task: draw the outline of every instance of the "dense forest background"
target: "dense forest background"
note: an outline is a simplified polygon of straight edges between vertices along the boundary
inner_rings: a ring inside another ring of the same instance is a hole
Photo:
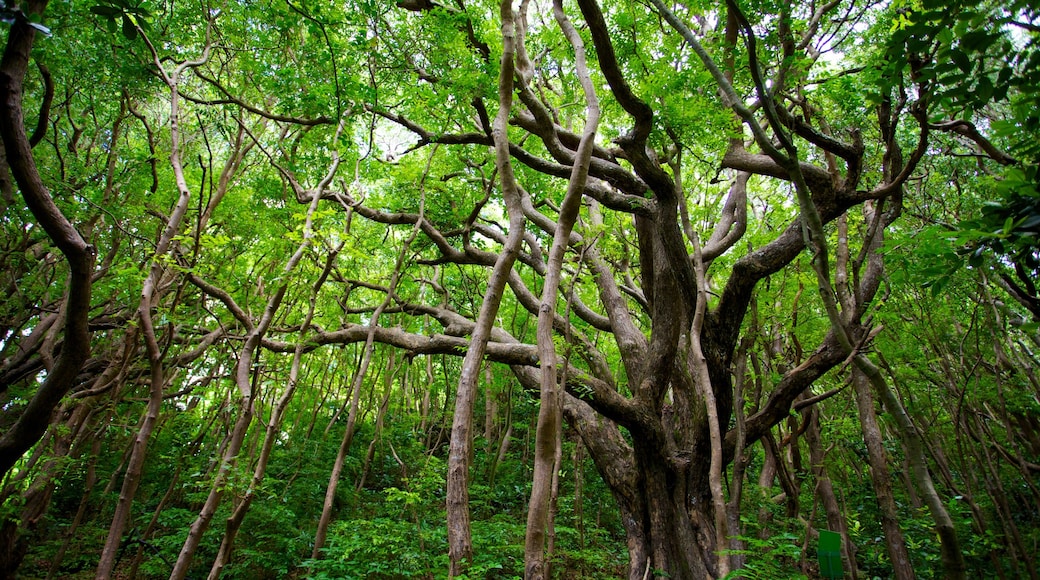
[[[555,0],[284,0],[0,0],[0,229],[0,577],[23,578],[817,578],[820,530],[839,533],[847,578],[1038,578],[1040,574],[1040,180],[1040,11],[1032,0],[773,1]]]

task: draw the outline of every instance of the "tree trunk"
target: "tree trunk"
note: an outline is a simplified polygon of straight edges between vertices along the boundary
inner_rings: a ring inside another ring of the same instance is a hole
[[[18,475],[34,474],[27,488],[20,496],[21,508],[4,518],[0,526],[0,568],[13,576],[20,565],[28,547],[26,540],[33,534],[48,508],[59,477],[67,459],[80,456],[88,434],[86,426],[92,415],[91,409],[84,405],[74,409],[65,423],[56,426],[37,448],[39,455],[48,457],[37,470],[28,470]],[[12,478],[0,494],[0,504],[14,506],[18,500],[12,500],[20,486],[17,481],[22,478]],[[74,526],[83,518],[82,512],[87,499],[86,494],[82,499]],[[88,471],[88,488],[93,485],[93,456]]]
[[[54,202],[37,169],[30,142],[25,132],[23,104],[24,80],[36,31],[27,18],[20,18],[11,25],[0,65],[0,136],[3,140],[5,161],[29,209],[38,223],[61,252],[70,266],[64,303],[64,337],[60,354],[55,365],[47,370],[46,376],[15,422],[0,438],[0,478],[6,475],[14,465],[45,433],[53,411],[75,383],[78,373],[90,355],[91,334],[88,323],[96,252]],[[47,5],[47,0],[31,0],[22,7],[24,14],[33,17],[41,17]]]
[[[730,570],[738,570],[744,566],[746,557],[742,552],[746,550],[746,542],[742,540],[741,509],[745,476],[751,457],[745,450],[745,415],[744,411],[747,374],[748,347],[751,340],[743,339],[734,360],[734,412],[736,440],[729,494],[729,501],[726,507],[728,529],[730,536],[727,546],[730,551],[729,562]]]
[[[331,251],[321,274],[311,288],[307,313],[300,329],[300,337],[295,348],[286,385],[272,408],[265,430],[265,434],[253,474],[246,492],[225,523],[225,531],[219,548],[210,571],[209,578],[215,580],[219,577],[223,569],[231,560],[236,536],[255,497],[257,489],[262,485],[275,442],[282,430],[284,415],[296,392],[301,370],[304,341],[304,337],[310,328],[316,309],[316,297],[331,271],[335,259],[345,242],[341,242],[336,248]],[[313,237],[311,222],[316,204],[312,203],[307,214],[304,227],[303,240],[296,253],[287,265],[285,271],[286,275],[294,268],[299,256]],[[336,156],[326,181],[335,173],[339,161]],[[271,302],[268,306],[271,315],[278,306],[278,302]]]
[[[152,369],[149,398],[146,410],[134,439],[130,458],[121,488],[117,505],[109,530],[96,573],[97,580],[106,580],[112,576],[125,528],[130,519],[133,502],[143,474],[148,442],[159,418],[165,383],[161,353],[152,331],[150,314],[142,307],[142,325],[148,346],[149,356]],[[147,294],[142,300],[143,305],[151,302]]]
[[[393,392],[393,380],[395,372],[395,359],[392,353],[388,356],[387,367],[385,374],[384,395],[377,412],[376,420],[374,425],[373,436],[365,456],[360,474],[355,485],[355,491],[360,491],[363,487],[370,471],[376,448],[379,442],[385,418]]]
[[[841,509],[831,481],[825,461],[827,452],[823,447],[821,429],[818,410],[814,410],[808,419],[809,425],[805,432],[806,439],[809,445],[810,458],[813,474],[816,480],[816,494],[824,508],[829,530],[841,534],[842,538],[842,557],[843,567],[848,573],[852,580],[857,579],[856,548],[852,542],[848,532],[847,521]]]
[[[242,399],[240,413],[231,433],[228,444],[221,458],[217,472],[214,476],[210,491],[204,504],[195,520],[189,529],[187,537],[171,572],[170,580],[182,580],[187,576],[197,548],[204,534],[208,528],[215,514],[226,489],[226,482],[236,462],[248,428],[252,421],[252,410],[253,398]]]
[[[553,483],[557,481],[562,431],[562,406],[553,329],[557,314],[556,305],[561,282],[563,261],[579,211],[583,192],[586,184],[600,116],[600,108],[586,64],[584,43],[565,14],[560,0],[553,0],[553,10],[555,19],[575,51],[577,73],[581,81],[586,102],[586,120],[555,229],[546,267],[546,274],[538,316],[537,339],[541,373],[540,380],[540,404],[536,434],[534,470],[525,541],[525,579],[540,580],[549,576],[546,553],[546,535],[550,536],[550,554],[552,539],[555,535],[552,525]],[[518,43],[523,45],[522,35]]]
[[[460,373],[456,395],[448,458],[446,510],[449,559],[449,578],[462,574],[472,558],[473,550],[469,514],[469,471],[472,448],[472,431],[473,411],[479,372],[504,293],[504,289],[523,240],[524,217],[520,202],[520,195],[511,162],[507,129],[512,104],[513,88],[515,39],[512,4],[509,0],[502,0],[500,9],[503,49],[499,82],[499,111],[495,118],[492,131],[495,145],[496,162],[509,221],[508,237],[489,278],[487,288]]]
[[[617,503],[626,535],[629,565],[626,577],[632,580],[651,578],[656,573],[667,573],[672,579],[699,580],[718,577],[714,527],[707,478],[701,477],[692,480],[700,482],[694,490],[689,487],[689,470],[699,470],[704,466],[691,464],[677,466],[668,462],[656,447],[637,435],[633,437],[635,447],[629,447],[616,425],[602,418],[596,418],[586,403],[567,397],[564,408],[565,417],[576,430]],[[688,511],[691,496],[700,499]]]
[[[315,534],[314,546],[312,550],[311,559],[317,559],[321,557],[321,551],[324,547],[335,504],[335,497],[339,482],[345,462],[345,457],[349,452],[356,429],[356,420],[360,398],[361,384],[356,384],[354,390],[351,394],[351,400],[347,423],[332,469],[326,491],[322,511]]]
[[[871,478],[881,514],[881,521],[890,560],[893,567],[893,577],[899,580],[915,578],[904,538],[899,526],[899,518],[892,493],[891,482],[886,455],[883,448],[882,437],[875,412],[873,398],[867,377],[857,369],[853,369],[852,378],[863,436],[867,449]]]
[[[91,494],[97,481],[96,462],[100,453],[101,437],[96,437],[92,443],[91,454],[84,483],[84,488],[80,503],[67,531],[60,547],[52,559],[47,577],[48,580],[56,578],[69,546],[85,516],[88,507]]]
[[[186,447],[178,459],[176,468],[170,478],[170,482],[166,492],[154,511],[151,519],[141,536],[142,540],[147,541],[151,536],[162,512],[166,505],[176,492],[183,485],[179,477],[183,468],[184,458],[193,456],[199,449],[220,414],[214,412],[210,422],[200,429],[198,434]],[[132,578],[137,577],[137,571],[144,558],[145,545],[141,545],[131,565],[128,575]]]
[[[638,468],[644,475],[643,487],[635,492],[642,497],[631,507],[640,509],[641,514],[633,509],[631,516],[638,517],[639,528],[635,538],[629,529],[630,547],[634,538],[643,545],[636,552],[649,555],[642,565],[630,563],[629,575],[643,577],[647,569],[667,571],[671,578],[684,579],[715,578],[719,576],[717,569],[716,545],[714,541],[713,515],[709,509],[687,513],[686,508],[686,496],[681,477],[657,459],[651,449],[640,449],[641,445],[635,447]],[[710,491],[703,496],[710,497]]]
[[[96,574],[97,580],[105,580],[112,575],[123,532],[130,518],[130,513],[143,470],[147,451],[147,445],[158,418],[167,378],[164,367],[163,352],[159,346],[152,318],[152,310],[158,305],[163,286],[162,281],[167,274],[163,261],[176,245],[175,236],[179,233],[191,196],[183,170],[180,127],[179,82],[181,74],[187,70],[205,63],[211,46],[207,43],[199,60],[183,61],[171,71],[167,71],[163,62],[151,46],[153,61],[170,92],[170,164],[173,171],[178,193],[178,198],[157,242],[148,275],[143,283],[137,313],[150,367],[149,401],[134,443],[117,506],[101,556]],[[139,31],[146,42],[148,37]]]
[[[957,533],[952,521],[934,485],[929,469],[921,436],[896,394],[891,390],[877,367],[867,361],[863,355],[857,355],[855,359],[857,372],[864,368],[863,376],[878,393],[886,409],[894,419],[901,438],[914,480],[935,524],[940,543],[943,568],[947,578],[954,580],[963,580],[966,576],[966,567]]]
[[[1023,564],[1027,575],[1033,580],[1037,580],[1039,572],[1034,564],[1035,560],[1035,550],[1026,546],[1016,522],[1015,511],[1008,502],[1008,494],[1001,480],[999,471],[995,465],[986,439],[980,438],[977,455],[981,455],[981,463],[985,468],[983,472],[983,477],[987,490],[995,505],[998,518],[1001,522],[1012,555],[1011,560],[1014,572],[1020,575],[1019,564]],[[981,436],[985,434],[984,427],[979,417],[975,414],[973,421]]]
[[[585,549],[585,524],[584,501],[584,483],[585,479],[584,468],[585,451],[582,441],[579,438],[575,443],[572,461],[572,467],[574,474],[574,496],[573,503],[575,527],[577,534],[578,548],[581,550]]]

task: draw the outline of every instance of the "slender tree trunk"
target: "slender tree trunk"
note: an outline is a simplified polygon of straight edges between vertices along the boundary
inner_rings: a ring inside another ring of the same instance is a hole
[[[1011,559],[1014,572],[1019,575],[1019,564],[1023,564],[1027,575],[1032,580],[1037,580],[1039,572],[1035,564],[1035,550],[1026,546],[1016,522],[1015,512],[1008,501],[1008,494],[1002,482],[999,471],[994,464],[993,458],[985,439],[980,438],[978,447],[985,470],[983,477],[987,490],[995,504],[998,517],[1001,521],[1012,555]],[[980,419],[976,414],[974,421],[979,433],[984,435],[985,431]]]
[[[38,171],[32,152],[32,146],[25,132],[23,105],[24,80],[36,31],[27,18],[20,18],[11,24],[0,65],[0,130],[6,163],[29,209],[38,223],[62,253],[69,265],[69,271],[64,308],[64,339],[59,357],[16,420],[0,437],[0,480],[8,473],[14,465],[46,432],[53,411],[74,384],[84,362],[89,358],[91,334],[88,323],[96,252],[55,204]],[[20,6],[24,15],[33,18],[41,17],[47,5],[47,0],[31,0]]]
[[[812,412],[808,419],[809,423],[805,433],[809,448],[812,471],[816,481],[816,494],[824,508],[829,530],[841,534],[842,538],[842,555],[843,567],[848,573],[852,580],[857,580],[856,547],[852,542],[848,532],[847,522],[839,504],[826,464],[826,451],[823,446],[819,414],[819,410]]]
[[[366,453],[361,472],[355,485],[355,491],[359,491],[362,489],[370,471],[376,448],[381,436],[385,416],[389,407],[393,391],[392,385],[395,359],[392,353],[388,358],[383,399],[378,409],[372,439]]]
[[[687,370],[705,407],[710,441],[710,458],[708,482],[712,500],[715,534],[715,545],[717,550],[724,550],[728,545],[728,520],[722,478],[723,472],[722,441],[723,433],[721,429],[714,387],[711,382],[708,365],[701,344],[701,338],[708,297],[708,293],[702,253],[696,236],[693,237],[693,246],[694,266],[697,283],[697,304],[689,335],[689,359],[687,363]],[[719,555],[718,560],[718,576],[726,576],[730,569],[729,557]]]
[[[760,439],[764,455],[763,463],[758,475],[757,486],[763,502],[771,501],[770,494],[777,476],[777,465],[779,460],[775,452],[776,444],[771,440],[773,436],[770,432]],[[772,518],[772,512],[764,504],[757,515],[757,523],[759,530],[759,539],[768,539]]]
[[[352,383],[352,390],[346,428],[335,458],[326,491],[322,511],[315,534],[314,546],[312,550],[311,559],[317,559],[321,557],[321,551],[324,547],[328,530],[335,505],[335,497],[341,475],[345,462],[345,458],[349,452],[356,429],[356,421],[360,402],[361,382],[354,379]]]
[[[123,533],[130,519],[133,502],[143,474],[148,442],[157,422],[162,403],[165,381],[161,352],[152,327],[150,309],[151,297],[150,292],[142,296],[142,306],[140,310],[140,319],[150,361],[151,370],[150,393],[145,413],[134,439],[127,469],[125,473],[116,508],[95,576],[97,580],[104,580],[111,577],[114,570]]]
[[[921,436],[899,399],[890,388],[878,369],[867,361],[863,355],[856,355],[855,360],[858,369],[865,369],[864,375],[878,393],[887,410],[893,417],[902,439],[915,481],[924,502],[927,506],[936,526],[936,530],[940,540],[941,556],[946,577],[952,580],[961,580],[966,578],[966,566],[958,537],[953,523],[935,487],[928,467]]]
[[[301,370],[305,334],[309,331],[317,306],[317,296],[331,272],[335,257],[345,244],[341,242],[331,253],[322,272],[315,283],[311,287],[308,310],[300,329],[300,337],[295,348],[288,379],[282,392],[272,408],[265,430],[265,434],[253,475],[244,496],[225,523],[225,532],[210,572],[209,579],[214,580],[219,577],[223,569],[231,560],[236,536],[255,497],[257,489],[262,485],[275,442],[282,429],[284,415],[296,392]],[[313,201],[305,221],[303,241],[296,254],[302,256],[302,251],[310,242],[314,235],[311,222],[316,205]],[[330,181],[335,172],[338,161],[337,157],[333,163],[333,167],[323,183]],[[295,265],[291,259],[290,264]]]
[[[555,519],[558,513],[558,507],[560,479],[562,464],[562,432],[556,437],[556,442],[549,501],[549,507],[546,526],[547,532],[547,537],[544,562],[544,576],[552,579],[552,563],[554,556],[557,536],[555,528]],[[560,416],[557,420],[558,424],[562,424],[562,411]]]
[[[486,480],[487,478],[489,488],[494,488],[498,466],[506,459],[511,441],[513,432],[512,405],[511,399],[507,403],[505,419],[506,428],[500,437],[498,444],[495,448],[490,458]]]
[[[6,574],[15,575],[29,546],[27,540],[36,531],[38,524],[47,512],[58,479],[67,459],[80,456],[87,432],[86,425],[92,415],[90,407],[82,406],[74,408],[63,424],[55,424],[41,440],[34,455],[46,458],[38,468],[28,467],[20,476],[33,475],[25,492],[18,492],[22,485],[23,477],[10,478],[0,494],[0,505],[10,506],[10,514],[0,522],[0,571],[0,578]]]
[[[889,557],[893,567],[893,577],[899,580],[915,578],[904,538],[898,524],[899,520],[892,491],[887,457],[884,452],[881,434],[874,408],[874,401],[867,378],[857,369],[853,369],[852,381],[855,392],[862,432],[867,449],[871,478],[881,514],[881,521]]]
[[[469,515],[469,471],[472,448],[472,431],[473,411],[479,372],[509,276],[523,240],[524,218],[519,191],[512,168],[507,130],[513,95],[515,38],[514,21],[511,0],[502,0],[500,10],[503,47],[499,80],[499,110],[494,121],[492,133],[494,138],[497,169],[501,180],[502,192],[509,220],[508,236],[492,271],[471,338],[470,346],[463,361],[457,388],[449,448],[446,503],[449,558],[449,578],[463,573],[473,555],[473,550]]]
[[[574,498],[573,503],[575,527],[577,534],[578,548],[583,551],[586,545],[585,512],[584,492],[585,482],[584,470],[585,450],[584,445],[579,438],[575,443],[572,459],[572,467],[574,474]]]
[[[525,542],[525,579],[536,580],[549,577],[545,553],[546,535],[553,537],[551,510],[553,482],[557,480],[556,470],[560,460],[562,409],[558,382],[555,344],[553,338],[553,327],[556,317],[557,296],[561,281],[563,260],[580,207],[580,203],[586,183],[600,115],[600,108],[586,63],[584,43],[565,14],[560,0],[554,0],[553,7],[555,19],[575,51],[575,65],[586,99],[586,117],[582,137],[577,150],[566,193],[559,214],[549,255],[538,318],[537,339],[541,373],[540,381],[541,401],[536,432],[534,471]]]
[[[268,301],[259,324],[249,331],[236,361],[235,384],[239,393],[238,416],[225,445],[205,503],[190,528],[186,539],[171,572],[170,580],[183,580],[189,571],[197,548],[219,506],[226,488],[226,482],[238,460],[246,435],[255,413],[254,405],[259,393],[259,370],[254,368],[254,352],[258,350],[262,338],[273,321],[287,287],[284,283]],[[283,270],[283,275],[285,279],[304,253],[299,249]],[[240,311],[237,306],[232,304],[232,309]]]
[[[152,320],[152,309],[157,305],[161,292],[161,281],[166,273],[162,261],[175,245],[174,238],[179,231],[190,200],[190,194],[183,170],[181,143],[179,88],[180,77],[185,71],[203,64],[208,60],[210,45],[209,35],[211,23],[207,22],[207,40],[201,56],[198,60],[183,61],[170,73],[144,33],[138,29],[152,53],[153,61],[170,92],[170,129],[171,149],[170,160],[179,196],[157,243],[148,277],[144,281],[137,313],[151,371],[149,401],[139,430],[136,436],[117,505],[96,573],[97,580],[104,580],[112,576],[123,532],[130,518],[132,505],[143,471],[148,442],[157,421],[162,402],[163,392],[167,378],[163,366],[163,353],[159,346]]]
[[[428,437],[430,425],[430,415],[433,404],[434,377],[433,370],[433,356],[425,356],[425,375],[427,388],[423,389],[423,394],[420,406],[420,413],[419,432]]]
[[[497,406],[494,394],[492,388],[492,368],[489,363],[485,368],[485,381],[484,396],[485,402],[484,425],[485,454],[491,461],[491,456],[495,449],[494,444],[495,440],[494,436],[497,413]]]
[[[101,449],[101,437],[95,437],[90,451],[91,455],[86,473],[81,500],[76,512],[70,524],[60,547],[53,557],[48,572],[47,579],[50,580],[57,577],[65,555],[71,542],[83,520],[87,510],[91,494],[97,481],[96,464]]]
[[[149,541],[162,512],[177,490],[181,488],[182,483],[179,477],[183,467],[184,458],[192,456],[197,453],[205,438],[214,425],[218,418],[218,413],[214,413],[209,423],[200,429],[198,434],[186,447],[178,459],[176,468],[170,476],[170,483],[166,492],[154,510],[150,521],[140,536],[143,541]],[[140,545],[127,575],[132,578],[137,577],[137,572],[145,556],[145,545]]]
[[[410,235],[403,243],[392,273],[386,296],[373,313],[369,323],[369,329],[359,365],[352,382],[350,407],[345,433],[337,454],[326,491],[322,512],[315,535],[315,540],[311,558],[318,559],[324,546],[335,503],[335,496],[346,455],[348,454],[356,428],[356,424],[362,386],[374,352],[374,338],[376,329],[383,312],[390,304],[410,252],[410,246],[418,234],[424,221],[425,199],[425,178],[433,159],[434,150],[428,161],[427,168],[419,185],[420,193],[420,207],[419,216]],[[316,201],[321,196],[316,194],[314,198]]]
[[[180,462],[169,477],[169,484],[166,491],[156,506],[148,523],[140,534],[141,543],[138,548],[127,573],[128,578],[137,578],[138,571],[141,564],[144,561],[146,544],[151,538],[160,516],[175,493],[180,488],[182,484],[180,477],[183,466]]]
[[[171,572],[170,580],[182,580],[187,576],[198,545],[209,526],[216,512],[225,491],[228,477],[235,464],[247,430],[252,420],[252,411],[253,399],[251,395],[241,400],[239,415],[230,434],[229,440],[220,461],[218,470],[214,476],[208,496],[196,518],[189,529],[187,537]]]
[[[732,478],[730,482],[729,501],[726,507],[727,520],[727,529],[730,535],[728,547],[731,552],[729,563],[731,570],[738,570],[744,566],[745,558],[742,553],[746,548],[746,543],[740,539],[743,535],[740,516],[745,476],[751,458],[745,449],[746,441],[744,406],[745,402],[744,396],[747,378],[747,351],[750,340],[745,339],[739,347],[734,363],[734,412],[736,439],[734,447],[735,453],[733,460]]]

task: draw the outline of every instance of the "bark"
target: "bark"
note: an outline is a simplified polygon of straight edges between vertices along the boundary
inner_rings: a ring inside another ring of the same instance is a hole
[[[133,501],[143,472],[148,442],[158,419],[167,379],[161,351],[155,331],[151,312],[157,305],[162,292],[161,281],[166,272],[162,262],[176,245],[174,238],[180,230],[191,196],[184,173],[181,144],[179,89],[180,78],[185,71],[202,65],[208,60],[210,47],[209,36],[211,23],[207,22],[207,40],[200,59],[183,62],[168,73],[162,61],[142,31],[138,30],[152,51],[153,61],[170,92],[170,132],[171,146],[170,161],[178,192],[178,199],[164,227],[156,246],[149,273],[143,284],[137,314],[150,366],[149,400],[134,442],[117,505],[96,573],[97,580],[103,580],[112,576],[124,530],[129,520]]]
[[[499,89],[499,109],[492,128],[495,150],[496,164],[509,221],[509,235],[492,271],[460,373],[456,395],[449,448],[446,503],[449,556],[449,578],[462,574],[472,558],[473,550],[469,516],[469,495],[468,491],[470,459],[472,448],[472,430],[473,410],[480,368],[503,295],[503,291],[523,240],[524,220],[517,183],[512,168],[507,130],[512,103],[513,79],[515,70],[515,31],[514,16],[510,0],[502,0],[500,10],[503,51],[500,64]]]
[[[0,577],[6,578],[5,574],[15,575],[29,546],[27,539],[36,532],[38,525],[45,515],[66,460],[81,456],[89,431],[86,426],[92,417],[91,409],[82,406],[73,410],[64,422],[56,425],[35,449],[34,458],[43,458],[41,466],[29,466],[15,477],[8,478],[0,496],[0,504],[11,507],[11,513],[0,522],[0,571]],[[24,491],[19,491],[27,480],[28,484]],[[26,478],[31,473],[32,479]]]
[[[572,468],[574,472],[574,496],[573,503],[575,526],[577,532],[578,546],[579,549],[585,549],[585,506],[584,497],[585,475],[584,471],[585,449],[584,445],[579,438],[575,443],[572,459]]]
[[[878,391],[887,411],[893,416],[901,435],[911,467],[915,482],[920,489],[920,493],[933,518],[940,541],[943,568],[948,578],[957,579],[966,577],[966,568],[959,540],[953,523],[935,487],[929,471],[920,434],[896,395],[889,388],[877,368],[873,366],[873,376],[869,375],[872,386]]]
[[[560,0],[554,0],[553,7],[555,19],[574,50],[577,74],[581,82],[586,100],[586,116],[584,129],[557,222],[547,264],[537,328],[537,341],[541,371],[540,382],[540,406],[536,431],[534,470],[531,496],[529,504],[525,543],[525,579],[538,580],[548,577],[545,549],[546,535],[555,536],[551,524],[552,487],[557,478],[561,432],[562,407],[556,362],[557,356],[553,333],[556,312],[557,296],[561,282],[563,261],[580,208],[580,203],[587,179],[600,115],[600,108],[586,64],[584,43],[565,14]]]
[[[710,457],[708,483],[711,495],[714,514],[715,545],[719,551],[728,546],[728,519],[722,479],[723,474],[722,437],[718,406],[716,401],[707,361],[701,342],[705,312],[707,306],[708,292],[702,253],[696,235],[693,238],[693,254],[697,285],[697,305],[689,334],[689,358],[687,362],[687,369],[705,406],[710,442]],[[718,557],[718,574],[725,577],[730,571],[729,557]]]
[[[734,408],[736,439],[736,447],[729,492],[729,501],[726,507],[727,525],[730,536],[727,548],[733,552],[729,557],[730,570],[740,569],[744,565],[745,557],[741,552],[746,550],[746,543],[740,538],[743,534],[740,517],[741,504],[746,471],[752,457],[745,452],[744,399],[747,376],[747,349],[749,340],[745,339],[738,350],[734,364]]]
[[[146,546],[145,542],[149,541],[163,511],[168,503],[183,486],[183,482],[179,479],[184,463],[183,458],[195,455],[219,416],[219,412],[214,412],[210,422],[200,429],[198,434],[186,447],[178,459],[176,468],[170,476],[170,483],[166,492],[157,505],[149,522],[145,529],[140,535],[142,542],[132,563],[128,575],[132,578],[137,577],[137,572],[144,559]]]
[[[978,447],[977,456],[981,456],[982,461],[978,462],[984,466],[983,477],[987,491],[991,497],[996,507],[996,511],[1001,522],[1012,555],[1011,559],[1013,570],[1016,574],[1021,574],[1018,564],[1023,564],[1026,573],[1032,580],[1036,580],[1040,574],[1035,565],[1035,551],[1026,546],[1016,521],[1015,511],[1008,500],[1009,495],[1001,480],[999,472],[994,463],[992,454],[989,449],[989,440],[993,439],[991,434],[986,438],[985,427],[976,414],[973,419],[975,431],[981,435]]]
[[[335,504],[335,497],[345,460],[349,452],[356,429],[356,421],[360,400],[361,384],[356,381],[352,386],[350,408],[348,414],[347,423],[330,475],[329,482],[327,486],[321,515],[315,535],[314,546],[311,557],[316,560],[321,557],[321,551],[324,547]]]
[[[384,423],[384,419],[388,410],[393,390],[392,386],[393,378],[394,357],[392,355],[388,357],[385,379],[383,399],[378,408],[375,421],[372,439],[367,449],[363,462],[361,472],[354,487],[356,493],[363,488],[370,471],[376,448],[380,440]]]
[[[87,510],[90,497],[97,482],[96,461],[100,453],[101,438],[95,437],[91,450],[91,454],[84,482],[84,489],[80,503],[67,531],[66,536],[51,562],[46,579],[50,580],[57,577],[65,555],[71,542],[83,520]]]
[[[24,80],[36,31],[26,19],[17,19],[10,29],[0,65],[0,127],[6,163],[29,209],[38,223],[61,252],[69,266],[64,313],[63,341],[59,357],[15,422],[0,438],[0,478],[6,475],[27,450],[31,448],[45,433],[53,411],[64,396],[74,386],[78,373],[90,354],[90,332],[88,324],[96,252],[57,206],[43,182],[35,163],[31,145],[25,131],[23,105]],[[31,0],[22,7],[26,15],[33,17],[42,16],[48,0]]]
[[[198,515],[190,527],[185,541],[171,572],[170,580],[179,580],[185,578],[188,572],[197,547],[214,516],[224,493],[228,477],[235,464],[249,425],[252,419],[252,396],[240,401],[241,408],[224,450],[218,463],[219,467],[214,475],[209,493]]]
[[[255,401],[262,396],[259,391],[259,369],[253,367],[254,353],[258,353],[264,336],[272,324],[285,296],[294,271],[303,258],[313,239],[313,217],[318,205],[319,195],[315,195],[308,207],[303,226],[303,239],[281,269],[282,283],[268,299],[259,321],[255,326],[251,320],[226,292],[209,286],[194,276],[192,282],[222,302],[249,329],[238,355],[235,368],[235,384],[240,394],[238,416],[214,477],[209,495],[191,528],[171,573],[170,580],[182,580],[188,573],[198,545],[209,526],[226,490],[226,481],[237,462],[247,432],[256,413]],[[222,548],[214,562],[209,576],[218,576],[230,555],[231,544],[222,542]],[[334,177],[339,164],[339,158],[334,153],[329,170],[319,185],[319,191],[323,190]],[[242,511],[236,524],[234,515],[226,535],[232,541],[246,511]],[[287,180],[296,187],[295,179],[286,174]],[[337,130],[337,137],[343,126],[342,121]],[[265,460],[261,474],[266,467]]]
[[[892,493],[891,480],[887,465],[888,460],[884,452],[881,434],[874,408],[874,402],[868,379],[858,370],[854,370],[852,377],[864,442],[866,444],[871,478],[881,514],[881,522],[885,537],[886,545],[893,568],[893,577],[897,579],[911,579],[915,577],[910,561],[905,540],[899,526],[899,518]]]

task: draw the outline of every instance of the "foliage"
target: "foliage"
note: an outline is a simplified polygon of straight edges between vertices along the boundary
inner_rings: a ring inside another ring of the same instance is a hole
[[[77,0],[49,4],[44,18],[22,12],[28,4],[0,0],[3,31],[27,25],[38,32],[22,92],[34,161],[55,204],[98,252],[90,313],[91,355],[53,410],[49,433],[3,478],[0,550],[26,549],[20,577],[88,577],[94,571],[125,482],[139,477],[116,563],[118,576],[167,577],[209,497],[220,496],[188,574],[208,575],[237,507],[248,506],[222,574],[228,577],[439,578],[448,574],[447,470],[461,362],[508,232],[508,212],[492,129],[503,46],[497,1],[459,1],[226,3]],[[693,309],[678,281],[738,201],[747,211],[743,232],[707,264],[706,352],[725,436],[725,485],[743,486],[743,500],[731,578],[811,577],[812,549],[802,554],[806,528],[825,524],[806,435],[810,409],[818,413],[826,467],[866,577],[892,575],[847,364],[836,346],[803,236],[792,169],[765,154],[772,139],[791,138],[844,276],[832,282],[860,351],[879,362],[927,444],[931,471],[957,529],[970,576],[1027,576],[1040,528],[1034,462],[1040,443],[1038,348],[1040,253],[1040,50],[1035,2],[904,0],[881,4],[827,3],[739,2],[749,26],[735,31],[722,4],[687,2],[674,5],[768,138],[754,142],[690,42],[646,2],[562,2],[583,43],[603,115],[573,241],[567,248],[552,344],[561,357],[565,407],[551,565],[556,578],[628,576],[632,529],[650,523],[650,482],[674,496],[658,506],[682,506],[693,538],[712,537],[705,404],[674,364],[687,359]],[[550,1],[530,5],[507,135],[526,220],[523,245],[497,315],[476,398],[468,492],[474,554],[466,578],[520,578],[537,432],[536,330],[548,252],[588,112],[573,47],[552,18]],[[4,156],[0,179],[0,435],[19,418],[62,351],[70,270],[21,197]],[[941,546],[910,478],[893,477],[894,497],[914,569],[921,578],[942,578]],[[162,400],[140,474],[126,469],[157,371]],[[895,422],[881,409],[882,444],[893,473],[900,474],[907,456]],[[156,251],[182,187],[190,201],[165,253]],[[325,547],[312,559],[317,523],[325,512],[333,519]],[[323,504],[331,472],[346,439],[337,491]],[[589,5],[602,7],[609,52],[589,16]],[[155,268],[155,299],[141,307],[141,291]],[[748,34],[767,84],[755,87]],[[734,449],[738,426],[751,424],[746,450]],[[152,323],[159,360],[150,358],[144,322]],[[766,468],[765,442],[776,445],[777,473]],[[733,482],[739,450],[747,454],[746,472]],[[743,172],[750,175],[743,199],[732,186]],[[867,291],[875,257],[878,291]],[[767,104],[787,114],[770,124]],[[236,423],[249,419],[233,452]]]

